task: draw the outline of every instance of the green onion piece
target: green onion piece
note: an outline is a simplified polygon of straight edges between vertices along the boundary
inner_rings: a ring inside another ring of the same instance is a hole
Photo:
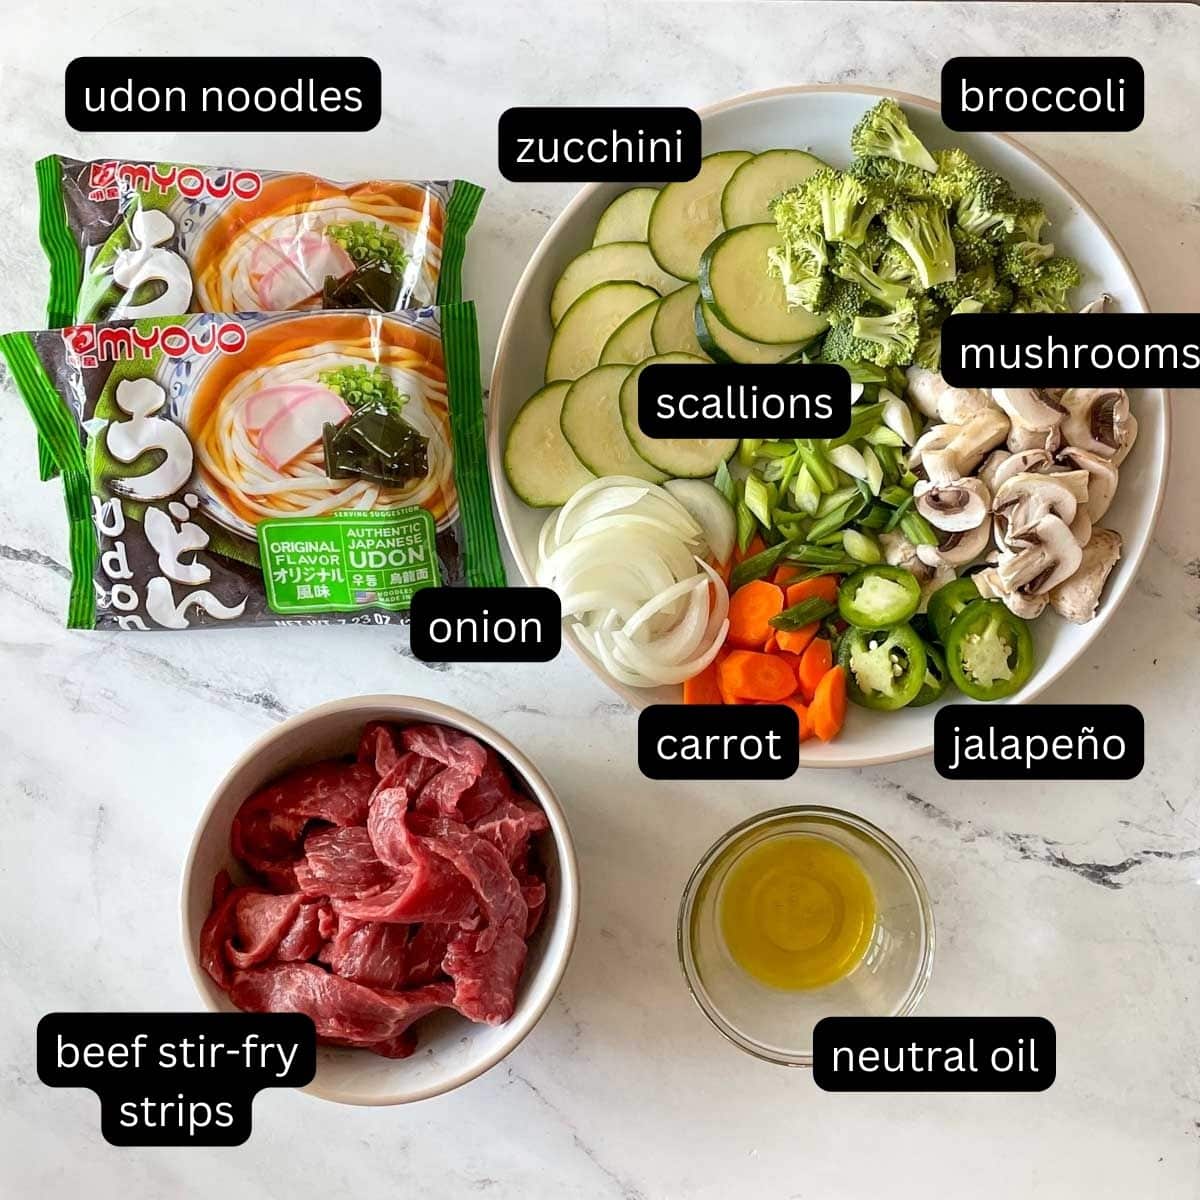
[[[858,530],[848,529],[843,533],[843,546],[846,552],[854,559],[865,564],[872,565],[880,563],[883,557],[881,547],[876,539]]]
[[[737,497],[736,486],[725,461],[721,461],[714,476],[714,486],[726,499],[732,505],[736,503]]]
[[[880,495],[880,499],[885,503],[893,507],[899,506],[911,500],[911,489],[900,486],[891,486],[883,490]]]
[[[838,487],[837,473],[828,460],[823,450],[811,440],[797,441],[797,448],[802,460],[821,492],[832,492]]]
[[[737,457],[740,465],[747,468],[753,465],[759,447],[762,439],[742,439],[739,445]]]
[[[882,424],[865,435],[866,440],[874,446],[900,447],[904,445],[903,440],[897,432]]]
[[[855,524],[861,529],[880,531],[886,529],[891,516],[891,510],[878,502],[870,506],[867,511],[858,517]]]
[[[915,498],[912,494],[907,494],[894,510],[885,527],[884,532],[891,532],[899,526],[907,515],[914,502]]]
[[[735,511],[737,526],[737,543],[740,551],[745,551],[756,529],[756,524],[754,516],[744,502],[738,500]]]
[[[768,441],[762,443],[756,453],[756,458],[777,459],[786,458],[794,453],[794,444],[782,441]]]
[[[821,620],[836,611],[835,606],[823,598],[812,596],[784,610],[776,616],[769,619],[769,625],[778,630],[787,632],[797,630],[815,621]]]
[[[755,516],[764,528],[769,528],[771,524],[771,515],[772,501],[770,489],[761,479],[754,475],[749,475],[745,481],[744,502],[749,511]]]
[[[826,515],[817,519],[810,528],[808,538],[813,541],[846,525],[863,511],[868,502],[867,498],[857,495]]]
[[[809,516],[816,516],[821,500],[821,492],[811,473],[806,465],[802,465],[796,475],[792,488],[792,498],[798,509]]]
[[[937,545],[940,539],[937,533],[929,523],[917,511],[907,511],[900,523],[901,530],[906,538],[915,545]]]
[[[802,464],[798,450],[793,441],[792,451],[786,461],[786,466],[783,474],[779,481],[780,493],[786,493],[793,477]]]
[[[730,581],[730,590],[735,591],[746,583],[762,578],[771,572],[791,543],[783,540],[776,545],[745,559],[733,569]]]
[[[859,440],[882,423],[882,415],[885,404],[877,403],[853,408],[850,426],[844,434],[827,442],[827,450]]]

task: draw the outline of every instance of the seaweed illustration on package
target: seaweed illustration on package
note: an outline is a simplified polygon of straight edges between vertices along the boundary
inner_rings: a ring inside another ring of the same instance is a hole
[[[391,311],[457,302],[461,297],[461,269],[466,237],[483,194],[479,186],[463,181],[332,181],[301,173],[111,160],[83,161],[52,155],[37,163],[41,239],[52,268],[47,323],[52,327],[120,320],[175,316],[192,312],[280,311],[317,308]],[[42,477],[48,478],[56,468],[43,441],[40,450]]]
[[[62,466],[71,526],[73,581],[69,614],[71,627],[149,630],[241,623],[392,622],[406,612],[417,589],[442,584],[503,585],[504,577],[490,512],[474,309],[470,303],[393,314],[317,311],[283,314],[192,315],[83,325],[0,338],[0,347],[41,434]]]

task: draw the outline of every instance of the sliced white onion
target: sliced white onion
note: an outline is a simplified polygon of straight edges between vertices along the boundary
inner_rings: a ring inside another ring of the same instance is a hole
[[[666,482],[663,486],[666,491],[683,505],[701,528],[703,537],[715,563],[726,563],[730,559],[736,539],[736,516],[732,505],[716,487],[704,480],[680,479]]]

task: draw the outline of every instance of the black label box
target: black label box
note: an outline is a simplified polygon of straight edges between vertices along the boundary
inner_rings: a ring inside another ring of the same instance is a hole
[[[642,774],[651,779],[729,780],[746,779],[783,779],[791,777],[799,766],[799,720],[795,711],[784,705],[755,704],[749,705],[651,705],[638,715],[638,763]]]

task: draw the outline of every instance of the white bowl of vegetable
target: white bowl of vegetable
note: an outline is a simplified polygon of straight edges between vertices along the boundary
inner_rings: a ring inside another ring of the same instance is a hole
[[[564,598],[565,641],[634,707],[682,701],[694,702],[788,702],[801,716],[803,766],[864,766],[929,753],[937,707],[965,699],[1031,701],[1088,647],[1130,586],[1146,549],[1166,484],[1169,402],[1163,390],[1070,389],[1070,380],[1048,380],[1046,390],[949,389],[935,372],[938,326],[951,311],[1074,311],[1105,295],[1090,310],[1146,311],[1145,298],[1124,255],[1094,211],[1052,168],[1003,135],[948,131],[932,101],[884,90],[821,85],[778,89],[731,99],[702,112],[705,159],[696,180],[660,188],[587,185],[553,223],[518,283],[501,332],[491,388],[488,446],[500,517],[524,581],[554,586]],[[638,367],[661,359],[762,363],[814,360],[847,362],[858,385],[851,435],[836,442],[661,441],[640,436],[634,403]],[[839,703],[845,689],[852,700],[842,724]],[[929,615],[931,596],[953,582]]]

